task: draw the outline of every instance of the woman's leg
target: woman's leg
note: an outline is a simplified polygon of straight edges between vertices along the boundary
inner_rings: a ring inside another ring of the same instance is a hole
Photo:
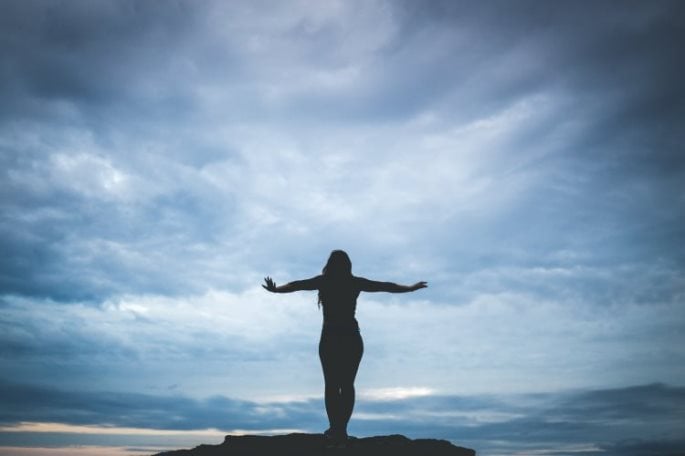
[[[329,422],[330,430],[335,431],[339,428],[340,404],[340,386],[337,380],[338,375],[337,370],[338,367],[336,361],[335,344],[331,335],[322,334],[319,346],[319,355],[322,366],[325,384],[325,407]]]
[[[343,357],[344,363],[340,380],[340,407],[338,410],[339,415],[336,420],[340,425],[341,429],[346,432],[347,426],[353,412],[355,400],[355,392],[354,383],[358,369],[363,353],[363,341],[360,334],[358,333],[351,337],[345,346],[346,350]]]

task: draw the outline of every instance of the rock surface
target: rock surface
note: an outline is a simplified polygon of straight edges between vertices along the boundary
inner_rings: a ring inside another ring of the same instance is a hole
[[[445,440],[425,439],[412,440],[400,435],[380,436],[364,438],[351,438],[345,447],[328,447],[322,434],[289,434],[274,436],[227,436],[222,444],[216,445],[201,445],[191,450],[178,450],[159,453],[155,456],[317,456],[325,455],[352,456],[475,456],[475,450],[455,446]]]

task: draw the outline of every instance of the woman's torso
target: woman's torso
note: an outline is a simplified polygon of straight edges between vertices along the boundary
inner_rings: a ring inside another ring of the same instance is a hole
[[[323,312],[324,326],[335,327],[343,327],[350,326],[358,328],[357,323],[355,318],[357,299],[361,291],[358,278],[353,276],[337,279],[332,279],[321,276],[319,290]]]

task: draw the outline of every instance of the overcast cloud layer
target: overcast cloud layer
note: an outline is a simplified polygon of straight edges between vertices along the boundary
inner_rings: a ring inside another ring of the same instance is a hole
[[[685,383],[685,156],[684,152],[685,63],[679,43],[685,42],[683,2],[393,2],[371,1],[264,2],[4,1],[0,31],[0,380],[13,387],[82,395],[89,404],[102,395],[118,394],[123,407],[176,397],[187,407],[183,429],[298,428],[316,432],[321,425],[321,376],[315,352],[320,321],[315,294],[269,295],[258,284],[268,274],[279,283],[318,274],[332,248],[348,250],[358,276],[408,283],[427,279],[430,288],[406,296],[361,295],[358,313],[366,350],[358,378],[363,410],[380,397],[407,402],[417,410],[460,414],[461,405],[440,399],[545,393],[545,404],[588,391],[630,391],[637,384],[650,391],[679,393]],[[258,424],[253,404],[275,402],[291,406],[282,422]],[[5,424],[54,419],[25,404],[0,417]],[[122,411],[104,408],[91,423],[154,428],[154,417],[130,423],[118,420]],[[431,435],[416,414],[408,413],[396,432]],[[356,433],[392,432],[387,420],[379,428],[360,418]],[[623,426],[624,432],[655,444],[660,435]],[[621,447],[621,437],[580,442]],[[215,412],[238,403],[229,424]],[[668,414],[668,426],[684,424],[682,414]],[[516,441],[495,428],[486,438]],[[451,427],[445,438],[468,439],[462,432]],[[54,421],[81,425],[73,420],[62,410]],[[558,442],[580,443],[575,437],[558,434]],[[674,440],[664,429],[664,446]]]

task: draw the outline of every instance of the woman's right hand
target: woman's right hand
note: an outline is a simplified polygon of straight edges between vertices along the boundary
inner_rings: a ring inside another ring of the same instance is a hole
[[[272,292],[276,292],[276,285],[274,281],[269,277],[268,276],[264,279],[266,284],[261,286],[268,291]]]

